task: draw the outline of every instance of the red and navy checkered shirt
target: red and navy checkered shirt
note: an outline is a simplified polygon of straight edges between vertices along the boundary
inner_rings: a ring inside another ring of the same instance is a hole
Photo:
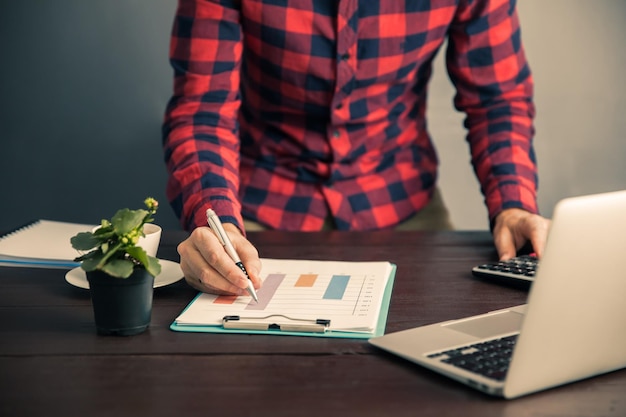
[[[205,209],[212,206],[223,220],[242,226],[242,215],[275,229],[317,231],[329,216],[340,230],[365,230],[391,227],[412,216],[428,202],[437,180],[437,155],[427,132],[425,116],[428,82],[434,57],[447,39],[446,60],[450,78],[458,91],[454,99],[455,108],[465,112],[472,161],[491,219],[504,208],[519,207],[536,213],[536,167],[532,144],[533,128],[532,77],[522,47],[519,24],[514,0],[180,0],[171,37],[170,60],[175,72],[174,94],[167,108],[163,131],[165,156],[169,174],[167,196],[186,230],[206,224]]]

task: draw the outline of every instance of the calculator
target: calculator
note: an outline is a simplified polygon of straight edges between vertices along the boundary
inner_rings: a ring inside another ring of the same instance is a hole
[[[529,286],[534,280],[539,260],[536,255],[532,254],[518,256],[505,261],[498,261],[485,263],[474,267],[471,272],[476,277],[499,281],[504,283],[525,286]]]

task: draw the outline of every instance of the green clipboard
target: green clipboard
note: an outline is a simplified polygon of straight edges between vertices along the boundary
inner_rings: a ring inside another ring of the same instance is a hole
[[[170,329],[174,331],[187,332],[210,333],[233,334],[259,334],[285,336],[298,336],[319,337],[342,338],[368,339],[373,337],[382,336],[385,330],[395,275],[397,268],[395,264],[391,264],[391,271],[388,278],[383,295],[380,312],[376,328],[373,333],[353,332],[327,330],[322,332],[316,331],[294,331],[271,328],[263,330],[258,330],[246,328],[226,328],[221,325],[179,325],[175,321],[170,325]],[[188,305],[185,309],[189,308],[200,294],[198,294]]]

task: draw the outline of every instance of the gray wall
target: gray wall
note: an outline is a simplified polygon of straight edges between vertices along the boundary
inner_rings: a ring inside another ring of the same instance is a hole
[[[146,196],[153,196],[163,203],[156,220],[165,227],[178,227],[178,223],[163,193],[166,176],[160,142],[160,125],[171,88],[171,70],[168,63],[169,34],[176,2],[172,0],[1,0],[0,5],[0,50],[3,56],[0,71],[0,230],[11,228],[37,218],[93,223],[110,216],[120,207],[139,208]]]
[[[163,203],[157,222],[168,228],[179,227],[163,193],[166,179],[160,144],[160,123],[171,88],[171,70],[167,61],[168,41],[176,0],[1,0],[0,5],[0,169],[0,230],[6,230],[36,218],[94,223],[123,206],[139,207],[145,196],[152,195]],[[549,217],[556,201],[564,197],[626,188],[626,169],[623,162],[626,155],[626,84],[621,73],[626,66],[626,3],[622,0],[519,0],[519,7],[526,49],[536,81],[537,121],[536,147],[540,166],[540,208]],[[442,163],[440,182],[455,225],[461,229],[487,229],[486,211],[471,169],[460,115],[451,106],[453,92],[439,55],[430,94],[429,127],[438,147]]]
[[[535,93],[537,110],[535,143],[539,168],[539,204],[541,213],[551,218],[556,201],[566,197],[626,189],[626,82],[623,77],[626,66],[626,2],[622,0],[518,0],[518,7],[522,28],[522,36],[535,81]],[[463,140],[462,115],[452,109],[451,102],[453,91],[447,78],[440,53],[430,94],[429,127],[440,152],[441,164],[440,183],[455,226],[464,229],[483,229],[488,227],[482,196],[469,164],[469,154]]]

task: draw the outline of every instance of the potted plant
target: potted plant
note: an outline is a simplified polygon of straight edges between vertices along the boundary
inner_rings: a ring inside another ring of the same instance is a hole
[[[154,221],[153,217],[158,207],[158,201],[149,197],[144,202],[146,209],[131,210],[127,208],[118,210],[110,220],[102,219],[100,226],[89,232],[81,232],[71,238],[72,247],[84,253],[75,259],[85,271],[89,285],[97,330],[99,334],[127,336],[143,332],[148,328],[151,317],[154,279],[162,270],[157,258],[149,254],[139,244],[140,238],[145,237],[144,226]]]

